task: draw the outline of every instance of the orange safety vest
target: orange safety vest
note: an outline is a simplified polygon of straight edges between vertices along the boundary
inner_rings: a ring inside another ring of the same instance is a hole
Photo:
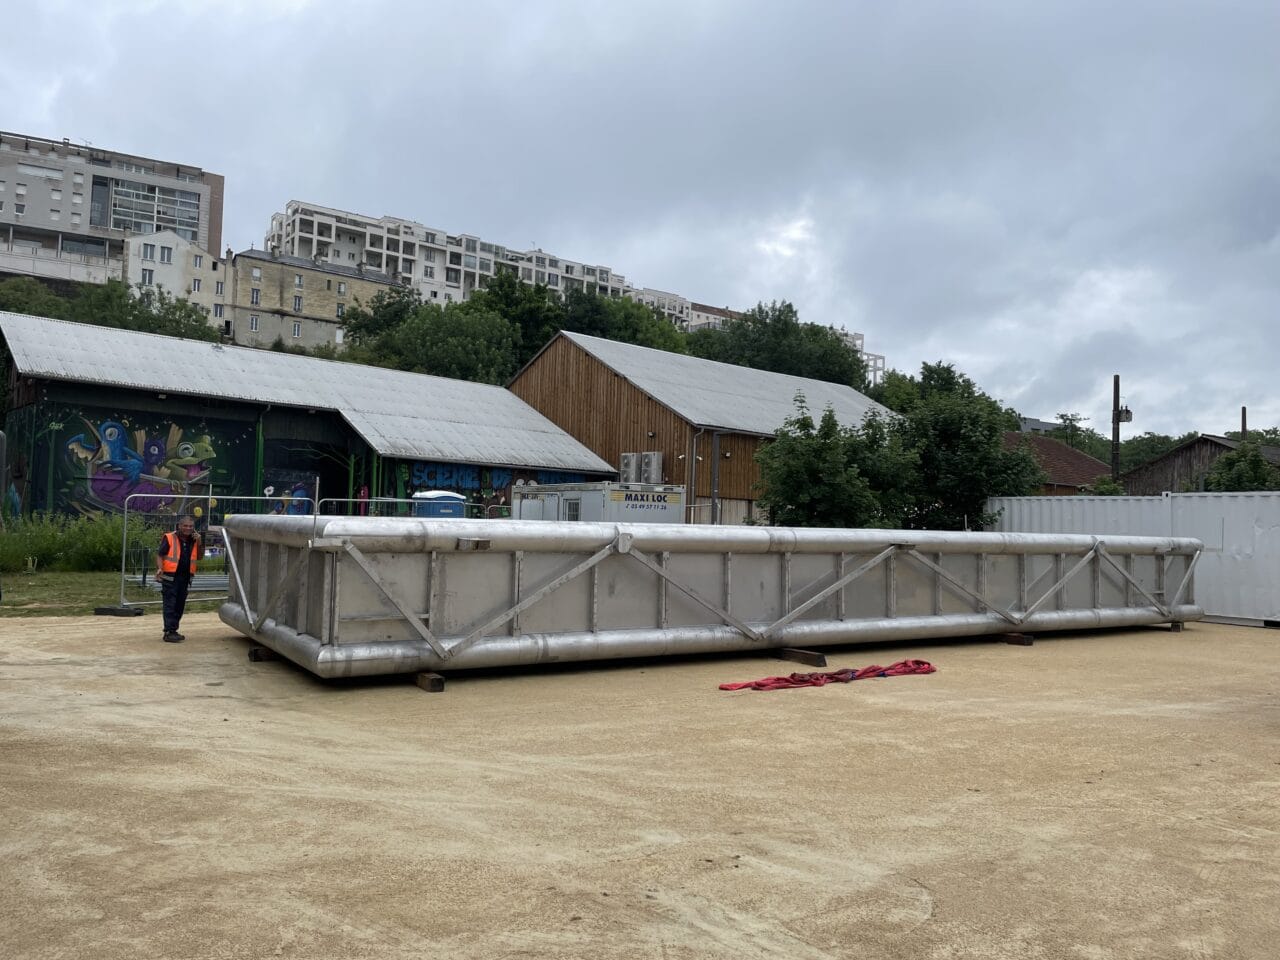
[[[181,552],[181,542],[176,532],[166,532],[163,537],[167,545],[167,553],[161,557],[161,564],[162,572],[168,574],[176,573]],[[193,542],[189,560],[189,572],[194,576],[197,566],[197,557],[199,550],[199,537],[193,534]]]

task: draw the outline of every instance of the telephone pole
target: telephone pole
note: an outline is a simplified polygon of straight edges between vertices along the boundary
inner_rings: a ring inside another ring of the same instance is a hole
[[[1118,482],[1120,473],[1119,465],[1120,457],[1120,423],[1132,422],[1132,411],[1126,406],[1121,406],[1120,399],[1120,377],[1117,373],[1113,378],[1112,442],[1111,449],[1111,469],[1112,479]]]

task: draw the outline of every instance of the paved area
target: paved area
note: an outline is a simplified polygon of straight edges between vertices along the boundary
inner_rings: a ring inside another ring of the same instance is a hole
[[[1276,958],[1280,944],[1280,632],[1198,624],[1178,634],[1152,629],[1057,637],[1019,648],[992,641],[851,648],[832,655],[831,668],[918,657],[935,662],[938,673],[789,692],[718,692],[717,683],[810,668],[744,656],[500,672],[451,679],[446,694],[425,694],[405,679],[324,683],[285,663],[249,663],[246,642],[207,613],[184,621],[186,644],[161,644],[157,617],[0,621],[0,958],[499,958],[867,958],[1132,960],[1136,958]]]

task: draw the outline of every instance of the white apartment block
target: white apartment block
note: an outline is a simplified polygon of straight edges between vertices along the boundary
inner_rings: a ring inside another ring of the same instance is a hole
[[[203,308],[214,326],[225,327],[230,301],[230,279],[226,262],[172,230],[164,230],[155,233],[132,236],[125,247],[124,278],[132,288],[156,287],[180,299],[186,299]]]
[[[95,283],[124,278],[125,246],[133,236],[168,230],[206,249],[217,250],[221,242],[224,177],[194,167],[28,135],[0,132],[0,272]]]
[[[352,267],[363,265],[419,289],[426,301],[463,301],[503,270],[530,284],[540,283],[561,294],[576,289],[613,297],[631,297],[654,305],[682,327],[688,318],[688,301],[675,294],[634,287],[609,266],[572,260],[537,250],[518,251],[466,234],[455,234],[417,222],[394,217],[376,218],[292,200],[282,213],[273,214],[265,242],[266,250]]]

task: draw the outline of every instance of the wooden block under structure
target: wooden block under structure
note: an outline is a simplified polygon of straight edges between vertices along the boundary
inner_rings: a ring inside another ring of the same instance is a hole
[[[822,652],[793,648],[779,648],[771,651],[771,655],[776,658],[800,663],[811,666],[822,667],[827,666],[827,658]]]
[[[275,651],[263,646],[251,646],[248,651],[248,659],[253,662],[262,662],[278,660],[279,656]]]
[[[442,675],[432,672],[421,672],[416,674],[415,681],[418,687],[427,692],[436,693],[445,691],[445,679]]]
[[[1182,632],[1184,629],[1184,622],[1176,621],[1169,624],[1169,630],[1172,632]]]
[[[1034,643],[1033,637],[1030,635],[1018,633],[1001,634],[1000,639],[1005,643],[1013,645],[1030,646]]]

